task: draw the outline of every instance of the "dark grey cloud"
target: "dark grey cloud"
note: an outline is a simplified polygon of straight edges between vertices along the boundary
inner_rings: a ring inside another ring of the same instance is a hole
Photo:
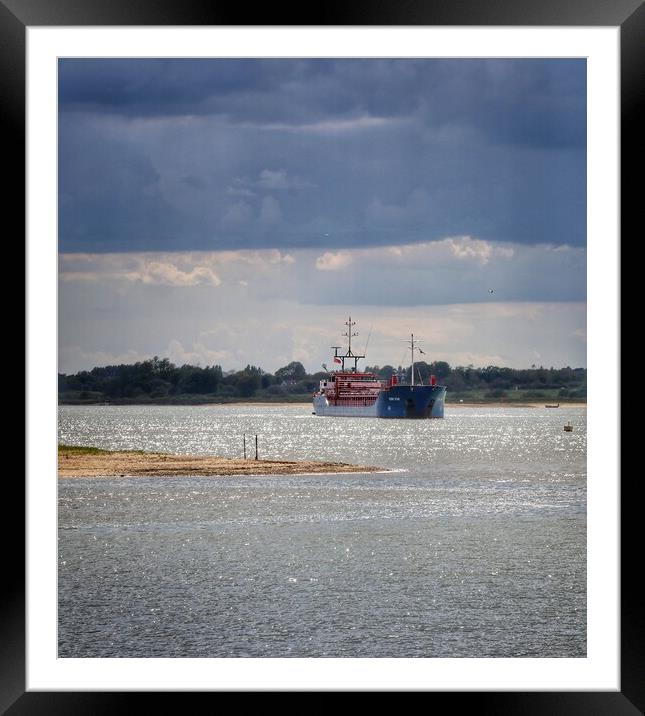
[[[466,234],[489,240],[584,245],[586,237],[586,64],[578,60],[67,60],[59,62],[59,134],[60,246],[62,251],[105,251],[379,245],[439,239],[447,235]]]
[[[179,213],[165,200],[160,185],[160,175],[149,157],[135,145],[114,139],[91,124],[80,121],[63,122],[59,127],[59,247],[63,251],[70,246],[77,246],[84,251],[109,251],[114,241],[123,250],[151,250],[161,245],[172,245],[181,231],[182,220]]]
[[[236,122],[286,122],[292,125],[327,118],[369,115],[383,117],[415,116],[430,126],[449,124],[476,126],[501,140],[545,146],[583,145],[585,138],[586,70],[585,60],[475,60],[353,59],[335,60],[226,59],[63,59],[59,61],[59,101],[62,110],[80,109],[138,117],[194,115],[223,115]]]

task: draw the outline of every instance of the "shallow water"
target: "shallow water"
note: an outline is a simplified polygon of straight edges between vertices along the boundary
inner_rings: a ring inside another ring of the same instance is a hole
[[[256,433],[260,458],[337,460],[397,470],[389,473],[258,477],[59,479],[59,656],[84,657],[584,657],[586,653],[586,410],[579,408],[446,408],[445,420],[411,421],[317,417],[305,406],[63,406],[58,413],[60,443],[241,457],[245,432],[248,455],[254,455]],[[567,419],[575,425],[573,433],[562,431]]]

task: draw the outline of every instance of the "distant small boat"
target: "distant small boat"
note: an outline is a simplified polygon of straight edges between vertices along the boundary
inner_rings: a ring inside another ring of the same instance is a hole
[[[545,408],[559,408],[559,403],[555,404],[545,404]]]
[[[571,422],[567,422],[564,426],[564,431],[570,432],[573,431],[573,426]]]

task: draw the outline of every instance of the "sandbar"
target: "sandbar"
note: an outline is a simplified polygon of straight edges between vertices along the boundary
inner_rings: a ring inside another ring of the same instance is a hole
[[[98,451],[84,454],[81,448],[59,447],[58,462],[58,477],[63,478],[86,477],[157,477],[186,476],[199,477],[241,475],[273,475],[368,472],[383,471],[379,467],[355,465],[339,462],[300,460],[301,461],[228,458],[213,456],[175,455],[163,453]]]

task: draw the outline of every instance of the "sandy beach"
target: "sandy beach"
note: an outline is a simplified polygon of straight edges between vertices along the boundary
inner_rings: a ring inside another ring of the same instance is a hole
[[[178,476],[274,475],[320,473],[373,472],[381,469],[373,466],[360,466],[337,462],[266,460],[223,458],[214,456],[173,455],[162,453],[124,452],[95,451],[83,453],[83,449],[59,447],[58,476],[62,478],[87,477]]]

